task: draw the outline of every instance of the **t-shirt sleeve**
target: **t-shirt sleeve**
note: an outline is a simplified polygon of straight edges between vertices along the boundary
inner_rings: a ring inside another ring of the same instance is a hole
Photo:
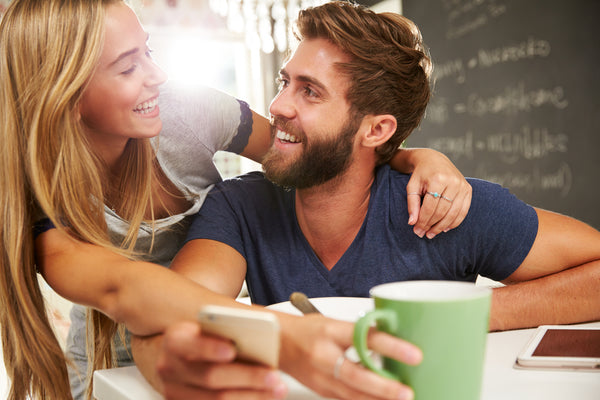
[[[232,153],[240,154],[248,144],[249,137],[252,132],[253,119],[251,110],[248,104],[241,100],[237,100],[239,104],[240,108],[240,123],[237,129],[237,133],[235,135],[232,139],[230,144],[225,150]]]
[[[34,240],[41,234],[46,232],[51,229],[54,229],[55,227],[51,220],[49,218],[45,217],[34,223],[32,231]]]
[[[529,252],[537,236],[538,224],[537,214],[534,208],[520,200],[506,189],[499,185],[492,183],[471,178],[470,182],[473,188],[473,199],[467,216],[461,225],[456,229],[457,239],[462,245],[456,247],[460,253],[455,258],[457,264],[454,268],[461,269],[500,281],[511,275],[522,263]]]
[[[214,89],[206,87],[186,88],[170,83],[161,92],[160,101],[161,115],[163,126],[160,137],[160,146],[172,146],[182,149],[184,145],[194,149],[200,144],[213,154],[221,149],[237,153],[241,153],[246,146],[252,129],[252,114],[247,103]]]
[[[215,183],[221,181],[221,177],[213,161],[214,154],[220,150],[241,153],[246,146],[252,129],[252,113],[247,104],[221,92],[208,88],[184,88],[167,84],[161,92],[160,100],[162,127],[161,133],[154,142],[157,152],[158,161],[169,178],[180,187],[182,191],[190,196],[201,196],[200,203],[207,190]]]
[[[242,207],[239,207],[234,203],[245,196],[240,193],[240,185],[230,184],[234,180],[227,180],[214,186],[207,196],[200,210],[194,217],[190,226],[185,242],[197,239],[208,239],[217,241],[228,245],[235,249],[246,259],[242,230],[244,225],[239,219],[245,217],[241,211]]]

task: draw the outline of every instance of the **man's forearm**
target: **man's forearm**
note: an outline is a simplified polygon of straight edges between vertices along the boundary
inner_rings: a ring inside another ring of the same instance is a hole
[[[494,289],[492,300],[490,331],[507,330],[534,327],[546,324],[566,324],[600,320],[600,261],[595,261],[541,278]]]

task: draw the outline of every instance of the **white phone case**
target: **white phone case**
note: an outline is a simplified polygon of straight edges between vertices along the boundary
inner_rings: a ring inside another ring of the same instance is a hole
[[[203,332],[227,338],[235,343],[239,359],[263,364],[276,368],[278,364],[280,340],[279,335],[280,331],[277,317],[273,313],[240,308],[217,306],[204,306],[198,316]]]

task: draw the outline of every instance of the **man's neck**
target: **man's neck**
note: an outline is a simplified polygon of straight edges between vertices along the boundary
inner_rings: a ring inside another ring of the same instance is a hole
[[[370,191],[374,178],[374,169],[351,168],[341,176],[318,186],[306,189],[296,190],[296,214],[301,230],[315,253],[330,271],[350,246],[362,226],[369,207]]]

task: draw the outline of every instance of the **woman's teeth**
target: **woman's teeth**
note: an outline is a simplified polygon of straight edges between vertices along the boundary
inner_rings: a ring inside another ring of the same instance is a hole
[[[155,99],[148,101],[145,102],[141,104],[137,105],[134,111],[138,113],[145,114],[152,112],[156,107],[158,103],[158,99],[156,97]]]
[[[293,135],[291,135],[280,130],[277,130],[276,137],[281,140],[284,141],[295,143],[299,143],[300,141],[296,139],[297,138]]]

